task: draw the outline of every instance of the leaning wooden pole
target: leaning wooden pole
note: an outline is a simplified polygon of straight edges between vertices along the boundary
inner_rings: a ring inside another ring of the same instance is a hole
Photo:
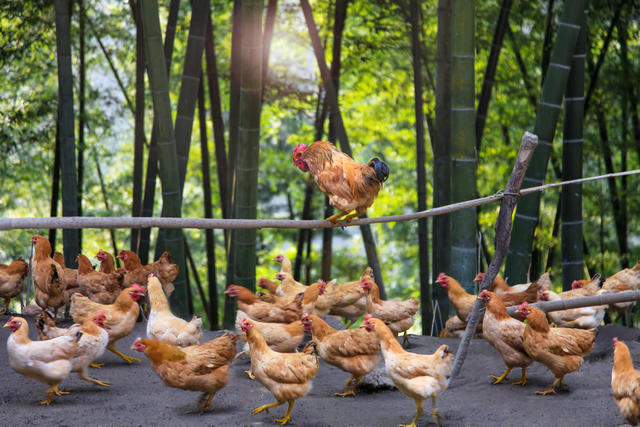
[[[551,301],[541,301],[529,305],[536,307],[546,313],[556,311],[586,307],[601,306],[624,302],[636,301],[640,300],[640,290],[632,290],[611,294],[606,294],[584,297]],[[506,308],[509,315],[516,317],[516,311],[519,306],[510,306]]]
[[[488,289],[493,282],[501,266],[506,255],[509,243],[512,221],[512,214],[517,201],[525,174],[533,155],[535,149],[538,144],[538,136],[525,132],[515,164],[505,190],[495,228],[496,232],[494,241],[495,253],[482,283],[480,289]],[[470,343],[482,314],[482,304],[480,300],[476,300],[469,318],[465,332],[457,351],[451,377],[457,376],[460,371]]]

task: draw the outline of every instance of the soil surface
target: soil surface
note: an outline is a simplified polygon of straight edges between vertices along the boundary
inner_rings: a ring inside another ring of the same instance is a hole
[[[108,351],[99,361],[106,364],[102,369],[91,369],[91,376],[113,383],[110,388],[102,388],[81,380],[73,373],[59,387],[71,394],[62,396],[49,406],[40,406],[36,403],[43,399],[46,385],[19,375],[9,367],[5,342],[10,333],[9,329],[0,329],[0,377],[3,381],[0,397],[0,417],[5,425],[142,425],[203,426],[277,425],[272,421],[285,415],[286,404],[257,415],[250,415],[253,408],[275,401],[272,396],[259,382],[250,380],[244,372],[249,368],[249,360],[240,358],[234,361],[229,385],[217,393],[208,412],[202,415],[190,412],[196,410],[199,394],[166,387],[152,370],[145,356],[129,349],[134,339],[145,335],[145,325],[139,322],[134,332],[116,345],[125,354],[142,358],[142,363],[130,365]],[[616,426],[626,424],[613,401],[610,383],[612,364],[612,340],[614,336],[627,342],[637,366],[640,362],[640,331],[616,326],[600,327],[594,349],[580,370],[564,377],[569,390],[556,395],[538,396],[535,391],[547,388],[555,378],[545,366],[535,363],[528,370],[528,384],[524,387],[509,384],[520,379],[520,368],[512,371],[506,384],[492,385],[489,374],[500,375],[505,369],[498,352],[481,338],[473,340],[461,374],[437,400],[440,424],[454,426],[497,426],[501,425],[554,426]],[[394,426],[410,422],[415,414],[414,402],[400,391],[386,386],[384,375],[378,375],[358,388],[355,397],[337,397],[333,394],[341,391],[349,375],[321,361],[321,368],[310,393],[295,403],[290,424],[296,426]],[[430,353],[445,342],[453,352],[457,349],[458,340],[411,336],[407,350],[418,353]],[[428,399],[417,425],[435,425],[431,415],[431,403]],[[219,332],[205,332],[205,340],[220,336]],[[30,337],[36,339],[36,328],[30,323]],[[3,326],[10,316],[0,316],[0,321]]]

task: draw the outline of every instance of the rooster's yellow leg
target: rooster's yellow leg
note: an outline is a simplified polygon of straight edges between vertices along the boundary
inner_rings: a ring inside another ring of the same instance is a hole
[[[289,400],[289,404],[288,408],[284,417],[280,419],[275,419],[274,422],[278,422],[282,424],[280,425],[285,425],[290,419],[290,415],[295,402],[295,400]]]
[[[257,408],[252,411],[252,414],[257,414],[264,411],[269,409],[280,405],[285,402],[275,402],[270,404],[261,406]]]
[[[492,384],[498,384],[504,380],[510,372],[513,369],[509,367],[507,367],[507,368],[503,374],[499,377],[493,376],[495,375],[491,375],[489,376],[495,380],[496,381]]]
[[[81,376],[81,379],[92,383],[97,385],[105,387],[109,387],[111,384],[112,383],[102,381],[86,376]]]
[[[245,371],[244,371],[249,377],[251,380],[255,380],[255,376],[250,369]]]
[[[60,391],[58,388],[58,384],[57,384],[52,388],[54,393],[58,396],[70,394],[69,392]]]
[[[130,364],[134,361],[140,363],[140,359],[134,357],[130,357],[125,355],[116,349],[113,345],[114,344],[110,344],[107,348],[108,350],[117,355],[126,361],[126,362]]]
[[[55,390],[57,390],[57,384],[53,386],[46,390],[46,393],[47,399],[38,403],[41,405],[48,405],[55,400],[55,396],[56,396]]]
[[[349,211],[341,211],[329,217],[325,218],[325,220],[335,223],[341,218],[346,215],[349,214]]]
[[[556,394],[555,386],[562,383],[563,377],[559,377],[561,378],[556,378],[552,385],[547,389],[543,391],[539,391],[535,394],[541,395]]]
[[[203,393],[199,401],[200,411],[199,413],[202,414],[207,411],[215,394],[216,393]]]
[[[518,385],[525,386],[527,381],[526,372],[526,367],[523,367],[522,370],[522,377],[520,381],[515,382],[511,383],[514,385]]]
[[[96,363],[90,363],[90,367],[98,369],[104,366],[104,364]]]

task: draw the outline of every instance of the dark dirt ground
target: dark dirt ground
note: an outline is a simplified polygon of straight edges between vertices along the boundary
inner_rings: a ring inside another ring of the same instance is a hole
[[[142,364],[129,365],[108,351],[99,361],[107,364],[102,369],[91,369],[91,375],[114,384],[105,389],[80,380],[76,374],[71,374],[59,388],[72,394],[59,397],[50,407],[36,405],[43,398],[46,385],[23,377],[9,368],[5,343],[10,331],[0,328],[0,378],[4,379],[0,398],[0,416],[3,425],[166,425],[179,426],[202,425],[229,426],[252,425],[277,425],[272,420],[284,416],[286,405],[271,409],[269,413],[251,415],[252,408],[275,401],[272,396],[260,383],[251,380],[242,372],[250,367],[248,359],[238,359],[234,362],[229,385],[216,395],[208,412],[202,415],[188,412],[197,409],[198,393],[165,387],[150,367],[145,356],[129,349],[135,338],[145,334],[145,325],[139,322],[134,332],[116,346],[127,355],[141,356]],[[502,374],[504,366],[499,354],[485,341],[479,338],[473,341],[461,374],[438,399],[441,425],[464,426],[525,425],[530,426],[616,426],[625,424],[612,398],[610,383],[612,363],[612,336],[628,342],[637,367],[640,361],[640,330],[608,325],[600,329],[594,349],[580,370],[564,378],[570,390],[554,396],[537,396],[534,391],[546,388],[555,378],[545,366],[535,363],[528,370],[528,383],[526,388],[509,384],[491,385],[488,374]],[[358,389],[356,397],[336,398],[333,393],[340,391],[349,375],[321,361],[321,367],[309,394],[296,402],[292,414],[292,426],[394,426],[411,421],[415,413],[414,401],[396,389],[365,387]],[[455,352],[459,340],[411,336],[409,351],[429,354],[444,342]],[[425,401],[425,411],[418,421],[418,425],[434,425],[431,416],[431,401]],[[510,374],[509,380],[518,381],[521,372],[518,368]],[[221,332],[205,332],[205,339],[215,338]],[[36,331],[31,322],[30,337],[36,338]],[[0,316],[0,321],[3,326],[10,316]]]

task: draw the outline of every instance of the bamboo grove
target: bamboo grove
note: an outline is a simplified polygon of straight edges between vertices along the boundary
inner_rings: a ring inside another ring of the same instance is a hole
[[[1,212],[4,217],[53,216],[161,216],[166,217],[319,219],[333,214],[323,194],[291,165],[291,150],[298,144],[328,139],[360,162],[378,156],[391,166],[391,176],[368,215],[379,216],[422,210],[491,194],[505,186],[524,130],[532,131],[540,139],[522,188],[640,167],[640,125],[635,78],[639,71],[638,4],[626,1],[543,0],[534,2],[499,0],[473,2],[466,0],[334,0],[327,2],[303,0],[170,1],[144,0],[86,2],[65,0],[10,1],[1,6],[0,57],[4,72],[0,79]],[[73,267],[76,253],[128,249],[138,252],[144,264],[167,249],[181,268],[170,303],[179,315],[203,314],[212,329],[233,326],[234,308],[221,293],[230,282],[255,289],[258,277],[274,277],[273,256],[283,251],[292,259],[294,276],[306,284],[318,279],[353,280],[366,265],[372,266],[383,297],[420,297],[423,333],[437,332],[450,309],[445,293],[431,282],[443,270],[472,290],[477,271],[486,271],[493,254],[497,205],[490,205],[424,220],[333,229],[200,231],[163,229],[65,230],[41,230]],[[522,197],[517,204],[504,273],[511,283],[521,283],[548,270],[556,287],[569,288],[572,280],[600,273],[603,277],[635,263],[640,255],[637,213],[640,199],[634,190],[636,175],[582,184]],[[0,233],[0,263],[19,256],[28,257],[29,230]]]

